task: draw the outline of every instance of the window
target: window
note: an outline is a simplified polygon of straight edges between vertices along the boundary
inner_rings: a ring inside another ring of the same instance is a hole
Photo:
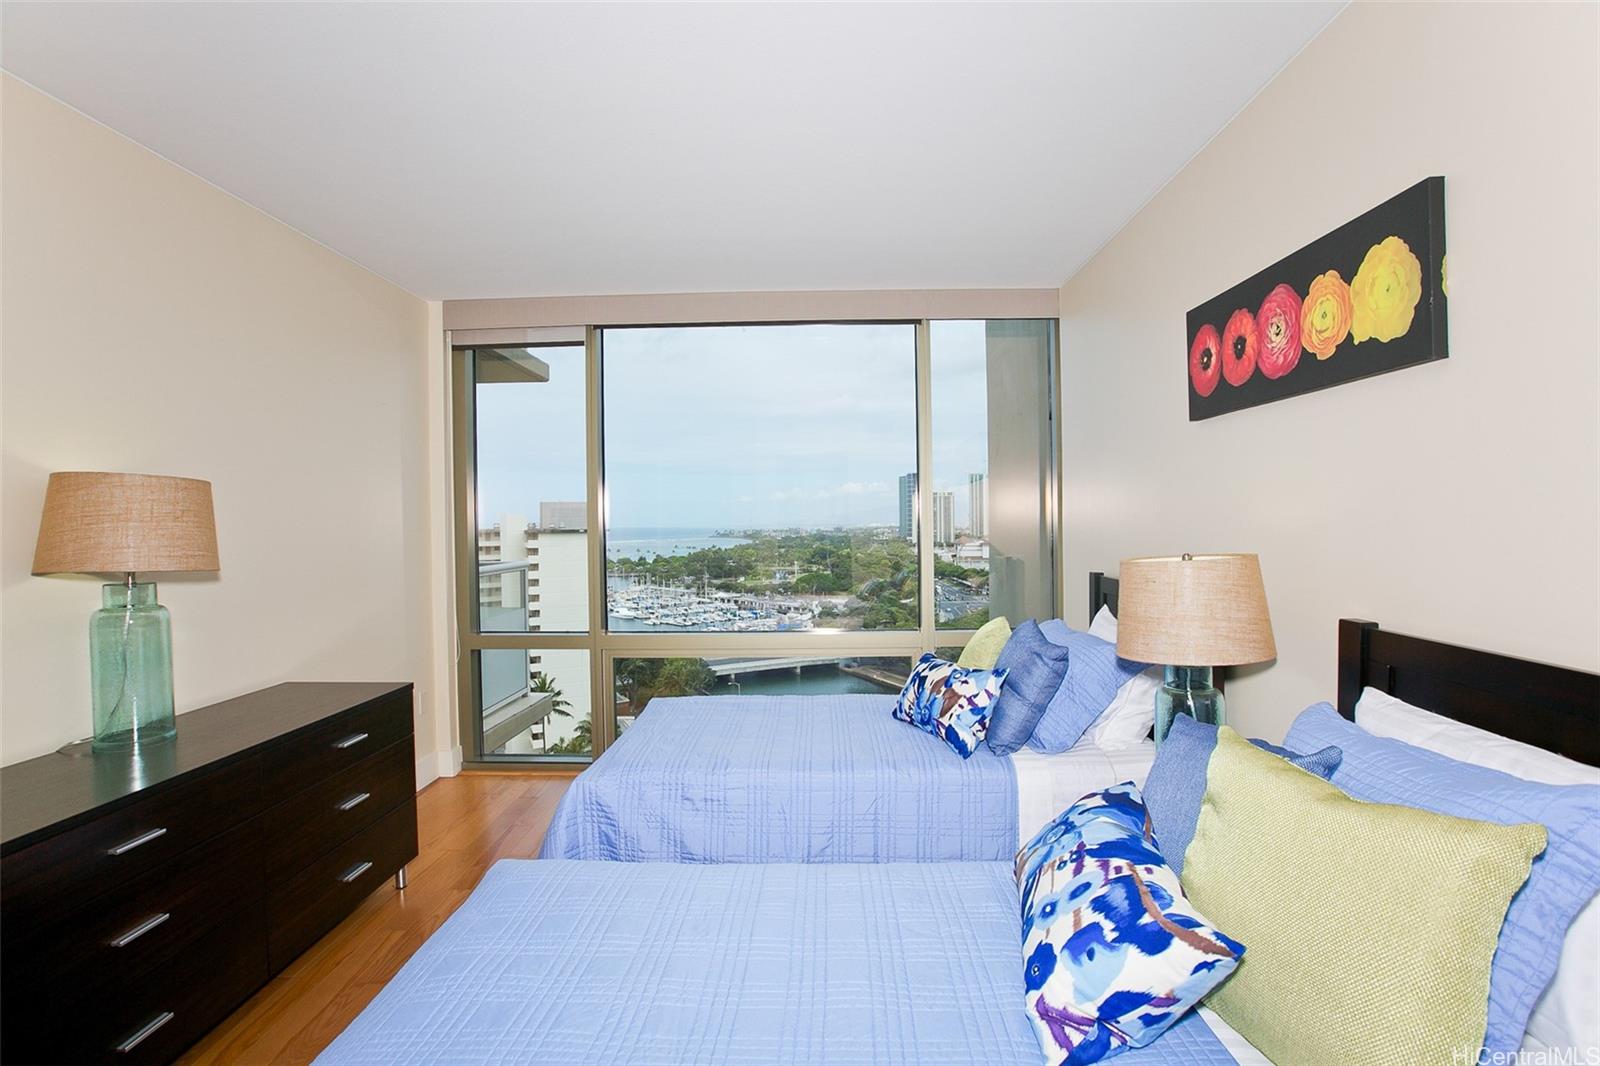
[[[1016,620],[1052,616],[1056,578],[1052,521],[1053,457],[1050,399],[1053,323],[1031,320],[930,322],[935,610],[938,629],[971,630],[997,615]]]
[[[1055,614],[1054,321],[977,320],[603,328],[584,330],[585,343],[459,348],[455,353],[457,543],[468,546],[459,562],[462,737],[468,760],[585,760],[601,752],[659,696],[898,691],[912,660],[934,646],[957,649],[991,615],[1044,618]]]
[[[606,537],[608,628],[615,632],[772,632],[918,628],[919,593],[916,529],[903,520],[900,485],[916,467],[916,327],[911,324],[820,324],[604,330],[604,452],[608,518]]]

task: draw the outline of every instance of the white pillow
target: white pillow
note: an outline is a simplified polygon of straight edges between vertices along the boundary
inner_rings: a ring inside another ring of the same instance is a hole
[[[1163,682],[1163,666],[1152,666],[1122,685],[1107,708],[1085,732],[1083,740],[1105,749],[1126,748],[1140,744],[1147,739],[1154,724],[1154,707],[1156,695]],[[1092,621],[1088,634],[1113,644],[1117,641],[1117,620],[1108,607],[1102,605]]]
[[[1398,740],[1451,758],[1507,773],[1527,780],[1556,785],[1600,785],[1600,769],[1424,710],[1367,686],[1355,707],[1356,724],[1371,734]],[[1523,1050],[1576,1048],[1580,1063],[1600,1052],[1600,943],[1600,896],[1590,900],[1578,914],[1565,937],[1557,972],[1530,1015]]]
[[[1532,781],[1556,785],[1600,784],[1600,770],[1548,751],[1418,708],[1372,687],[1365,688],[1355,707],[1355,724],[1373,735],[1395,739],[1457,760],[1493,769]]]

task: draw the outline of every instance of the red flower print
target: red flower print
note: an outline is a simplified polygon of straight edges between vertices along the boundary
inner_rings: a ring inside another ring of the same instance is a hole
[[[1205,324],[1198,331],[1189,352],[1189,370],[1194,390],[1202,397],[1208,397],[1215,389],[1220,379],[1222,367],[1220,338],[1214,325]]]
[[[1258,348],[1258,337],[1256,321],[1247,309],[1240,308],[1233,313],[1226,324],[1222,337],[1222,374],[1230,385],[1237,387],[1245,383],[1251,376],[1256,368]]]
[[[1261,372],[1269,379],[1278,379],[1295,368],[1302,352],[1301,330],[1300,326],[1302,300],[1288,284],[1279,284],[1265,298],[1256,316],[1256,325],[1259,338],[1259,352],[1258,361]]]

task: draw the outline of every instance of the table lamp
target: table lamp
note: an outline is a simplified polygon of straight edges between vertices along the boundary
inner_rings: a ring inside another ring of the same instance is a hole
[[[131,751],[170,740],[176,735],[169,613],[158,603],[156,584],[135,579],[139,572],[214,572],[219,569],[211,483],[190,478],[103,472],[56,472],[49,477],[32,571],[35,575],[66,573],[121,573],[123,581],[102,586],[102,607],[90,620],[93,751]]]
[[[1185,554],[1177,556],[1126,559],[1120,565],[1117,652],[1122,658],[1165,665],[1165,681],[1156,698],[1155,740],[1162,743],[1176,714],[1188,714],[1201,722],[1219,725],[1226,721],[1223,695],[1213,684],[1213,667],[1264,662],[1277,656],[1258,558],[1255,554]]]

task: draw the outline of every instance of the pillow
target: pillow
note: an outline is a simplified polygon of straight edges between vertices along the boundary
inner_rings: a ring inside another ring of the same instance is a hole
[[[1398,805],[1360,802],[1340,789],[1250,745],[1230,728],[1220,728],[1195,835],[1186,857],[1184,886],[1194,904],[1251,944],[1250,956],[1206,1004],[1270,1059],[1279,1063],[1477,1063],[1487,1021],[1491,963],[1506,908],[1528,878],[1532,861],[1545,847],[1546,831],[1538,824],[1497,825]]]
[[[967,670],[927,652],[912,670],[891,715],[940,738],[965,759],[984,741],[991,706],[1000,692],[1006,676],[1003,670]]]
[[[1113,644],[1068,627],[1057,618],[1041,623],[1040,630],[1049,641],[1069,649],[1069,668],[1061,685],[1048,705],[1029,742],[1031,748],[1049,754],[1066,751],[1080,739],[1088,728],[1112,703],[1121,687],[1146,668],[1146,664],[1118,658]]]
[[[1007,618],[1002,616],[991,620],[978,629],[963,648],[955,663],[965,668],[990,669],[996,665],[999,655],[1008,641],[1012,631]]]
[[[1560,960],[1564,938],[1576,915],[1600,890],[1600,786],[1549,786],[1458,761],[1394,740],[1371,736],[1324,703],[1304,710],[1289,731],[1284,743],[1299,750],[1336,743],[1345,755],[1331,782],[1359,799],[1385,803],[1399,802],[1435,812],[1505,824],[1534,821],[1548,829],[1548,850],[1534,862],[1528,882],[1506,913],[1489,985],[1489,1011],[1485,1047],[1492,1053],[1512,1053],[1520,1047],[1532,1008],[1551,981]]]
[[[1461,761],[1511,774],[1527,780],[1556,785],[1600,784],[1600,767],[1592,767],[1564,756],[1423,710],[1369,686],[1364,689],[1355,707],[1355,723],[1371,735],[1394,739]]]
[[[1185,854],[1193,837],[1207,781],[1207,771],[1217,742],[1218,726],[1199,722],[1188,714],[1177,714],[1168,735],[1159,746],[1144,789],[1144,795],[1156,841],[1165,860],[1175,873],[1182,875]],[[1339,747],[1329,746],[1314,753],[1303,755],[1253,739],[1252,743],[1327,781],[1342,757]]]
[[[1355,723],[1373,735],[1395,739],[1459,761],[1498,770],[1529,781],[1555,785],[1600,784],[1600,769],[1424,710],[1368,686],[1355,706]],[[1600,899],[1597,895],[1581,909],[1565,937],[1555,975],[1530,1013],[1522,1050],[1573,1049],[1600,1062],[1600,969]]]
[[[994,704],[988,725],[987,742],[991,750],[998,754],[1011,754],[1026,744],[1067,672],[1069,649],[1048,641],[1042,634],[1037,623],[1030,618],[1015,629],[1000,656],[995,668],[1006,672],[1005,685]]]
[[[1164,667],[1154,664],[1121,685],[1111,704],[1089,728],[1082,739],[1102,748],[1123,748],[1140,744],[1149,738],[1154,722],[1156,696],[1164,680]],[[1115,645],[1117,638],[1117,620],[1107,606],[1101,606],[1087,633]]]
[[[1019,850],[1016,867],[1021,903],[1026,1008],[1049,1063],[1091,1063],[1152,1042],[1233,971],[1246,948],[1215,929],[1188,904],[1176,877],[1155,849],[1139,790],[1130,781],[1083,797]]]

